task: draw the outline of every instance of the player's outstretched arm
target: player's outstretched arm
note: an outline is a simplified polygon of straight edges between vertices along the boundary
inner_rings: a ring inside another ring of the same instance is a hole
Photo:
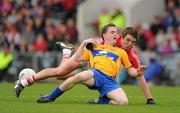
[[[146,104],[155,104],[155,102],[152,97],[150,90],[144,78],[144,72],[146,68],[146,66],[141,66],[140,69],[137,70],[133,68],[129,68],[129,73],[128,71],[129,75],[136,77],[135,76],[137,77],[140,84],[142,90],[147,100]]]
[[[146,104],[149,104],[147,105],[152,104],[156,104],[153,98],[152,99],[152,95],[149,87],[144,77],[144,75],[140,76],[138,76],[137,79],[139,83],[139,85],[141,88],[145,96],[147,101],[146,100]]]

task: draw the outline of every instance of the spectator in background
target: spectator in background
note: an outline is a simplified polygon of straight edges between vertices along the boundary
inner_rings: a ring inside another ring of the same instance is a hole
[[[172,24],[171,26],[176,27],[177,27],[177,22],[176,18],[177,14],[176,16],[176,11],[179,7],[180,3],[179,4],[179,0],[165,0],[166,5],[166,9],[169,13],[169,14],[172,18],[173,19]]]
[[[72,17],[74,18],[76,12],[75,7],[77,4],[77,0],[60,0],[60,2],[62,6],[65,10],[65,11],[67,14],[66,13],[67,18]]]
[[[111,21],[109,22],[111,22],[121,29],[121,30],[124,29],[126,21],[125,20],[125,16],[120,9],[116,9],[115,12],[114,11],[111,17]]]
[[[159,48],[158,52],[162,55],[166,56],[167,57],[171,57],[172,56],[174,52],[172,47],[171,44],[171,39],[165,39],[165,41],[164,41],[162,46]]]
[[[114,24],[119,28],[120,28],[120,30],[124,28],[126,23],[125,20],[125,16],[120,9],[117,8],[111,15],[107,10],[107,9],[104,8],[102,11],[102,13],[99,17],[98,21],[99,23],[99,29],[101,29],[101,28],[109,23],[113,23]]]
[[[17,25],[14,25],[8,21],[7,21],[6,25],[7,29],[5,32],[5,37],[6,37],[8,42],[10,45],[14,50],[19,50],[20,39],[21,37],[20,36],[20,32],[19,32],[17,27],[15,26]]]
[[[28,43],[29,44],[30,44],[34,43],[35,39],[35,33],[33,28],[34,24],[33,22],[34,22],[32,18],[28,18],[26,24],[25,23],[25,28],[23,29],[21,37],[25,39]]]
[[[33,44],[28,44],[27,47],[27,52],[30,53],[34,54],[35,53],[35,49]]]
[[[175,65],[172,69],[172,72],[170,76],[173,81],[174,81],[174,85],[180,85],[180,58],[177,58]]]
[[[171,13],[167,10],[166,9],[163,13],[162,20],[161,21],[164,28],[166,31],[168,28],[168,27],[173,25],[174,19],[172,15],[169,14]]]
[[[57,47],[55,44],[56,40],[55,41],[56,36],[55,38],[55,33],[54,29],[55,29],[53,24],[50,24],[46,26],[46,30],[47,44],[47,49],[48,51],[52,51],[57,50],[56,46]]]
[[[27,51],[27,45],[28,43],[26,39],[25,38],[21,38],[19,45],[19,52],[22,53],[26,53]]]
[[[159,48],[162,47],[165,40],[166,35],[165,34],[164,30],[163,29],[159,29],[159,30],[156,36],[155,37],[157,45],[157,50],[161,49]]]
[[[137,40],[136,45],[143,51],[145,51],[147,47],[147,42],[148,42],[146,37],[144,36],[143,31],[144,33],[142,26],[140,22],[136,22],[134,26],[137,30],[139,34],[139,39]]]
[[[144,76],[147,81],[152,81],[153,82],[157,77],[158,79],[160,75],[161,77],[163,73],[163,67],[155,58],[151,58],[150,60],[150,64],[147,66],[147,70],[145,70]]]
[[[151,58],[155,58],[156,56],[155,50],[154,52],[153,49],[149,47],[148,47],[145,52],[144,50],[142,54],[141,52],[141,56],[140,59],[142,59],[142,63],[146,65],[150,64],[150,60]]]
[[[111,18],[111,16],[105,7],[102,11],[102,13],[100,15],[98,20],[99,24],[99,31],[101,29],[110,22]]]
[[[61,25],[57,27],[56,25],[56,29],[58,30],[56,36],[58,41],[65,41],[65,36],[67,33],[67,26],[65,24],[61,23],[58,24]]]
[[[12,62],[14,57],[12,53],[10,51],[9,44],[8,43],[4,43],[3,45],[3,49],[4,50],[0,51],[0,80],[1,82],[6,74],[7,76],[7,72]]]
[[[5,38],[3,28],[4,27],[0,26],[0,51],[3,46],[4,41],[5,43]]]
[[[46,42],[45,38],[42,33],[39,33],[37,36],[37,37],[34,43],[34,47],[37,52],[45,52],[47,49],[47,40]]]
[[[1,15],[8,15],[8,13],[10,13],[12,11],[13,7],[11,0],[2,0],[2,5],[0,11]]]
[[[180,48],[180,24],[177,28],[175,35],[175,39],[179,48]]]
[[[146,24],[142,27],[141,23],[139,22],[138,21],[135,25],[135,27],[141,35],[140,34],[140,39],[138,40],[138,44],[140,45],[138,45],[144,52],[147,48],[151,48],[155,50],[156,46],[156,44],[154,36],[152,32],[152,31],[149,30],[149,26],[150,25]]]
[[[175,14],[176,26],[178,27],[180,24],[180,7],[176,9]]]
[[[34,25],[35,23],[34,27],[35,35],[37,35],[39,33],[45,33],[44,22],[42,17],[37,17],[36,16],[35,21]]]
[[[164,29],[164,28],[161,22],[161,18],[159,16],[155,16],[154,19],[153,23],[150,25],[150,29],[153,34],[153,35],[157,35],[157,34],[159,30],[160,29]]]
[[[173,50],[173,51],[177,51],[178,47],[177,48],[177,43],[175,37],[175,32],[174,27],[170,26],[169,28],[168,26],[168,29],[166,33],[166,37],[164,38],[172,40],[171,41],[171,43],[170,44]]]
[[[69,18],[67,21],[67,25],[66,23],[67,27],[67,34],[71,36],[68,37],[70,38],[69,41],[67,39],[68,42],[74,44],[78,42],[78,33],[75,22],[72,18]]]

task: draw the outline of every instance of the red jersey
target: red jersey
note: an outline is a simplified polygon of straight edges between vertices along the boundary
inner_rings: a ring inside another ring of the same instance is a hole
[[[128,51],[126,51],[128,55],[130,61],[132,65],[135,69],[139,69],[140,67],[140,61],[138,56],[135,50],[133,49],[135,48],[133,48],[129,49]],[[120,48],[121,48],[121,36],[119,35],[116,40],[116,46]]]

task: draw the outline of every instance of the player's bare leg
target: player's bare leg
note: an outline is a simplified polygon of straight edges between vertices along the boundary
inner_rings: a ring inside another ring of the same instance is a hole
[[[17,82],[14,88],[16,96],[19,97],[19,96],[21,92],[24,88],[26,86],[31,85],[36,81],[44,79],[51,77],[56,77],[63,76],[67,75],[76,69],[80,67],[81,64],[78,62],[76,62],[72,59],[74,58],[67,58],[70,57],[72,50],[70,51],[69,52],[68,48],[66,48],[64,49],[68,51],[63,51],[63,55],[64,61],[61,65],[56,68],[48,68],[41,71],[25,79],[21,80]],[[66,58],[66,62],[65,60]]]
[[[110,99],[109,104],[125,105],[128,105],[128,99],[126,95],[126,94],[122,88],[117,88],[119,89],[116,89],[108,93],[107,92],[107,97]]]
[[[54,101],[54,100],[60,96],[65,92],[69,90],[74,86],[79,83],[81,83],[87,86],[94,86],[95,83],[94,74],[92,71],[86,70],[88,71],[84,71],[77,74],[76,75],[69,78],[65,81],[58,87],[49,95],[48,96],[44,96],[38,99],[37,102],[40,103],[45,103]]]
[[[66,80],[68,78],[73,76],[77,74],[77,71],[74,71],[64,76],[59,76],[55,78],[58,80]]]
[[[139,87],[140,85],[141,89],[143,92],[147,100],[147,103],[145,104],[155,104],[154,100],[152,98],[151,92],[149,87],[144,77],[144,75],[142,76],[137,77],[138,83],[139,81]]]
[[[58,77],[67,75],[76,69],[80,67],[81,64],[73,60],[73,58],[71,58],[69,59],[58,67],[56,68],[48,68],[41,71],[37,73],[36,74],[34,77],[35,81],[41,80],[46,78],[53,77]]]

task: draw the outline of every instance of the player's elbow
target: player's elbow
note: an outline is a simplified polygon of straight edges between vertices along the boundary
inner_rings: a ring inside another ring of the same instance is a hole
[[[129,75],[133,77],[137,77],[137,70],[132,67],[131,67],[127,69]]]
[[[81,56],[80,56],[76,54],[75,53],[72,57],[72,59],[76,62],[81,62]]]

